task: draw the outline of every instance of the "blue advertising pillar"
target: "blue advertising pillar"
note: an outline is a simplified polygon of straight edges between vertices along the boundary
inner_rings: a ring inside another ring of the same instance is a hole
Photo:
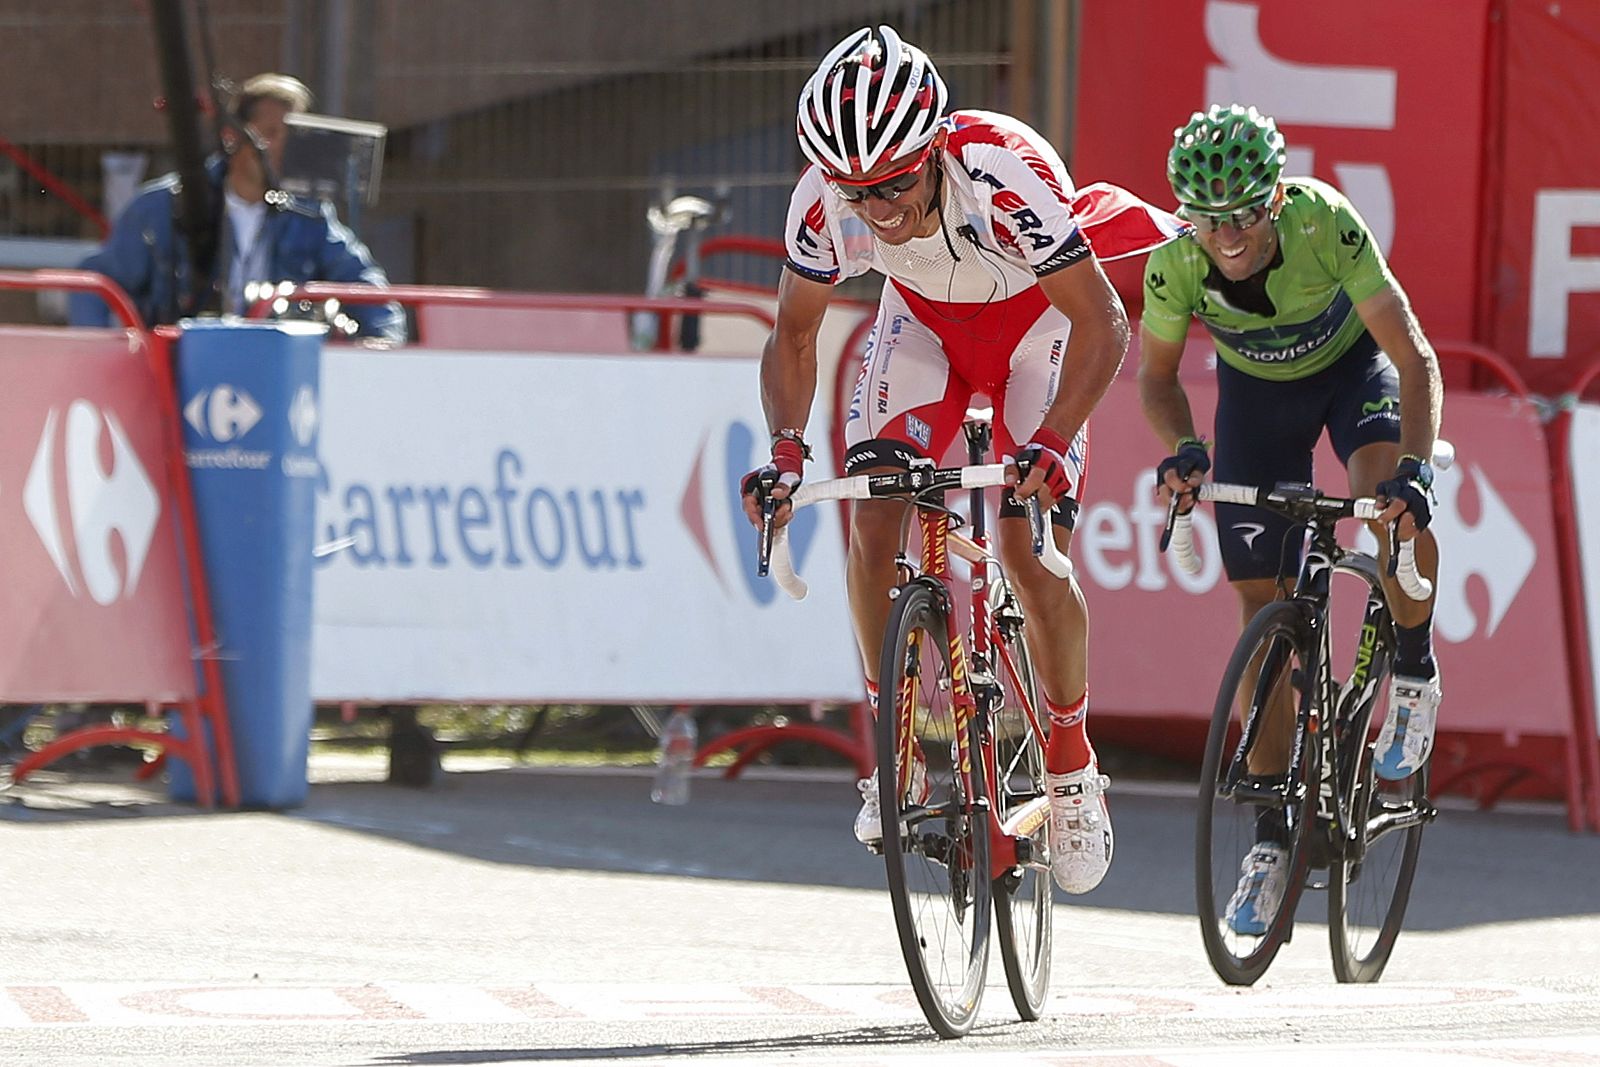
[[[242,807],[280,809],[303,804],[308,790],[307,761],[313,707],[310,689],[315,485],[319,468],[316,452],[322,326],[307,322],[260,323],[227,321],[184,321],[177,351],[177,379],[185,448],[197,513],[202,556],[212,602],[221,673],[237,763]],[[176,799],[193,799],[193,778],[175,760],[169,781]]]

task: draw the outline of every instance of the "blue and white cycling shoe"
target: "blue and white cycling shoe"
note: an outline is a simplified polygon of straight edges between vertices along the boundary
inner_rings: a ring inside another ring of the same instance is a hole
[[[1288,852],[1281,845],[1262,842],[1254,845],[1243,861],[1241,878],[1234,894],[1227,905],[1224,918],[1229,927],[1237,933],[1257,937],[1263,936],[1275,918],[1283,900],[1288,874]]]
[[[1376,743],[1374,766],[1377,777],[1389,781],[1403,780],[1421,768],[1431,755],[1442,692],[1439,678],[1425,679],[1396,675],[1391,679],[1388,712]]]

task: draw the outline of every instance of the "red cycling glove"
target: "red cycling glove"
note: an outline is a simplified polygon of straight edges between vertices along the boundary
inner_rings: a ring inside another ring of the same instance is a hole
[[[742,482],[741,490],[743,495],[759,494],[760,482],[771,474],[771,484],[784,486],[791,495],[803,481],[803,463],[809,456],[809,449],[800,437],[796,436],[781,436],[775,439],[772,446],[772,458],[769,463],[747,474]]]
[[[1046,489],[1054,500],[1058,501],[1075,496],[1076,486],[1065,458],[1070,449],[1070,443],[1058,433],[1041,426],[1034,434],[1029,442],[1019,452],[1017,460],[1043,472]]]

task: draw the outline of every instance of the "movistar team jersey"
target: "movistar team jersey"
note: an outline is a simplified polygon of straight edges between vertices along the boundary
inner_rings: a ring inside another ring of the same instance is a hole
[[[1330,366],[1348,351],[1365,330],[1354,305],[1394,284],[1393,277],[1366,224],[1346,198],[1332,186],[1309,177],[1285,181],[1286,199],[1276,223],[1282,262],[1267,273],[1266,292],[1276,313],[1272,318],[1228,304],[1210,259],[1192,235],[1164,246],[1149,255],[1145,275],[1142,325],[1158,338],[1180,343],[1186,335],[1191,316],[1199,319],[1213,337],[1219,358],[1242,372],[1267,380],[1292,380],[1307,377]]]

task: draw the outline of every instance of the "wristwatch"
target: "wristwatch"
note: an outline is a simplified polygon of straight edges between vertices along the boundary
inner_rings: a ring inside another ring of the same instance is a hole
[[[1415,481],[1424,491],[1430,491],[1434,481],[1434,471],[1430,463],[1417,456],[1408,454],[1401,457],[1400,467],[1405,468],[1408,464],[1414,467],[1414,472],[1409,475],[1410,479]],[[1397,474],[1401,473],[1397,469]]]

